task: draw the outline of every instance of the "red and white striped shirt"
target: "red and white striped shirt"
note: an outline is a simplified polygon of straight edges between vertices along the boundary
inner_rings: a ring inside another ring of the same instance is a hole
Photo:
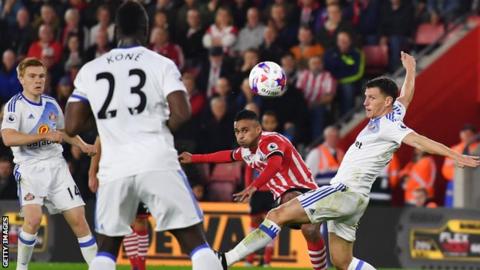
[[[328,94],[335,94],[336,90],[337,83],[334,77],[327,71],[320,72],[319,74],[314,74],[308,70],[304,70],[299,74],[296,87],[302,91],[305,99],[309,105],[311,105],[319,101],[322,96]]]
[[[162,46],[158,46],[152,45],[150,49],[172,60],[177,66],[179,70],[182,70],[184,66],[185,61],[183,52],[180,46],[176,44],[168,42],[168,43]]]
[[[254,153],[248,148],[239,147],[232,152],[232,156],[234,160],[243,160],[248,166],[261,172],[266,166],[268,157],[276,152],[283,156],[282,167],[279,172],[276,173],[274,177],[267,182],[267,186],[274,196],[276,198],[280,197],[284,192],[290,189],[300,188],[313,189],[318,188],[312,177],[312,175],[302,158],[295,148],[287,138],[276,132],[262,132],[260,140],[257,148]]]

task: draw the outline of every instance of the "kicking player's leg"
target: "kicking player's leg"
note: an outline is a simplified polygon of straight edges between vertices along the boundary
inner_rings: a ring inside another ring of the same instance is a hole
[[[302,224],[311,222],[310,221],[298,199],[294,199],[287,202],[269,211],[265,219],[259,227],[259,228],[250,233],[238,244],[231,250],[225,254],[227,265],[231,265],[240,260],[252,252],[264,247],[276,237],[280,231],[282,226],[292,223]]]
[[[353,242],[348,241],[339,236],[334,233],[329,233],[329,245],[332,263],[336,269],[341,270],[376,270],[373,266],[362,260],[353,257]]]
[[[67,210],[63,212],[64,217],[69,225],[76,236],[78,240],[82,255],[87,264],[90,264],[93,259],[97,253],[97,246],[96,241],[91,232],[88,224],[85,218],[85,211],[83,206],[79,206],[74,208]]]
[[[22,206],[22,212],[24,216],[24,222],[22,226],[22,230],[20,231],[18,239],[17,266],[16,270],[21,270],[28,269],[28,264],[30,261],[36,241],[37,235],[38,230],[41,222],[42,216],[42,210],[41,205],[37,204],[30,204]]]
[[[325,242],[320,232],[320,224],[303,224],[300,228],[304,237],[307,242],[308,251],[311,262],[314,270],[321,270],[327,268],[327,264]],[[281,203],[284,203],[293,199],[304,193],[300,192],[300,191],[292,190],[284,193],[281,198]]]

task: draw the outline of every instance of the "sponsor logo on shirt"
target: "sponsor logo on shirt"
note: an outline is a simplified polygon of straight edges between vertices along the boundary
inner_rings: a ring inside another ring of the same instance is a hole
[[[16,116],[14,114],[11,114],[7,115],[6,121],[9,123],[15,123],[16,121]]]
[[[273,151],[278,149],[278,145],[275,143],[271,143],[267,145],[267,149],[270,151]]]
[[[49,120],[52,121],[56,121],[57,117],[57,115],[53,112],[52,111],[49,115]]]
[[[35,199],[35,195],[34,195],[31,193],[27,193],[24,197],[24,201],[30,201],[34,199]]]
[[[48,133],[48,132],[50,129],[48,125],[47,124],[43,124],[39,126],[38,130],[38,134],[44,134]]]

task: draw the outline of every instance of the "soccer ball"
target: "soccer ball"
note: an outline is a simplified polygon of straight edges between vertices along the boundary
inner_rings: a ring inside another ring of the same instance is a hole
[[[266,62],[261,62],[254,66],[250,72],[249,77],[249,85],[252,91],[257,94],[261,96],[274,97],[283,95],[286,90],[286,76],[284,71],[281,66],[274,62],[268,61],[264,61]]]

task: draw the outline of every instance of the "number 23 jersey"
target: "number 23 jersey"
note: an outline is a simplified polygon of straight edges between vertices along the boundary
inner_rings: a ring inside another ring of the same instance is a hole
[[[74,83],[75,89],[68,102],[88,102],[95,118],[102,146],[99,174],[100,181],[109,181],[149,171],[164,170],[180,170],[172,135],[166,124],[170,114],[166,96],[175,91],[186,91],[179,72],[176,66],[171,60],[141,46],[114,49],[98,58],[84,65],[79,72]]]

